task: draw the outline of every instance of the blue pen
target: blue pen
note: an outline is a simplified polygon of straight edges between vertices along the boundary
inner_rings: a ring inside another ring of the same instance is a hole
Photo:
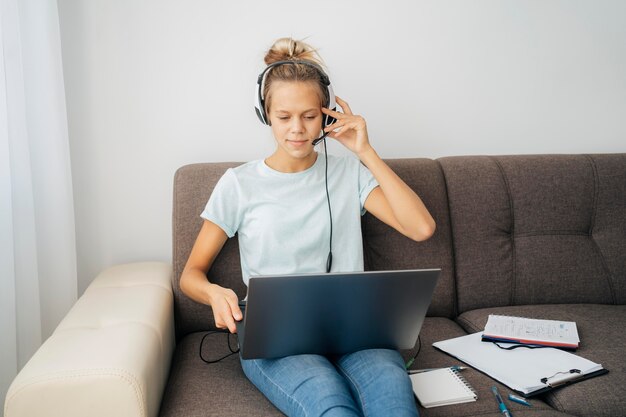
[[[507,408],[503,401],[501,396],[500,395],[496,386],[492,386],[491,390],[494,394],[499,407],[501,413],[506,417],[512,417],[512,415]]]
[[[515,402],[529,407],[533,405],[532,404],[523,398],[511,394],[508,395],[509,400],[513,401]]]
[[[450,369],[454,371],[461,371],[467,369],[467,367],[459,366],[449,366],[451,367],[437,368],[422,369],[416,370],[409,370],[408,373],[410,374],[414,374],[432,371],[442,369]]]

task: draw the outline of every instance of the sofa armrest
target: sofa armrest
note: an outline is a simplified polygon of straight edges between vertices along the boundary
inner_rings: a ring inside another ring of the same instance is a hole
[[[19,373],[6,394],[4,417],[41,416],[126,416],[154,416],[158,414],[161,398],[168,376],[170,363],[175,345],[172,289],[171,284],[172,267],[167,263],[146,262],[115,266],[103,271],[90,285],[51,335]]]

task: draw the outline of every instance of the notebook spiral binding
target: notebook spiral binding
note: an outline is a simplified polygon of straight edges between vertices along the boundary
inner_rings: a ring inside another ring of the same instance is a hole
[[[476,395],[477,395],[477,393],[475,389],[471,386],[464,376],[460,374],[460,371],[453,369],[450,368],[449,370],[454,373],[458,380],[467,388]]]

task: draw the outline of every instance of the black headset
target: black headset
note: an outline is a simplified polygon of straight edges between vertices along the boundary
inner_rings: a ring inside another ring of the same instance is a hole
[[[293,65],[300,64],[309,66],[315,68],[319,73],[322,84],[326,87],[327,91],[328,102],[322,104],[327,108],[336,111],[336,105],[335,96],[329,78],[320,66],[310,61],[298,60],[281,60],[268,65],[258,77],[257,82],[257,91],[255,97],[255,110],[258,117],[261,122],[266,125],[270,125],[269,118],[265,111],[265,99],[263,96],[266,74],[273,68],[280,65]],[[312,141],[313,146],[317,145],[320,141],[324,140],[325,162],[325,183],[330,222],[330,233],[329,252],[326,264],[326,273],[330,272],[332,265],[332,234],[333,230],[332,223],[332,214],[328,186],[328,159],[325,139],[329,132],[323,132],[322,136]],[[321,130],[335,122],[336,119],[329,115],[323,113],[323,120]]]
[[[258,117],[261,122],[266,125],[270,125],[269,117],[265,111],[265,98],[263,94],[266,76],[271,69],[277,66],[284,65],[295,65],[299,64],[306,65],[315,69],[319,72],[321,81],[326,88],[327,92],[328,102],[323,103],[324,107],[336,111],[336,104],[334,92],[329,79],[327,75],[320,66],[310,61],[302,60],[281,60],[273,63],[267,66],[261,74],[259,74],[257,81],[257,91],[255,95],[255,110]],[[334,123],[336,119],[324,113],[323,116],[322,129]],[[314,146],[326,137],[327,133],[322,134],[324,135],[312,141]]]

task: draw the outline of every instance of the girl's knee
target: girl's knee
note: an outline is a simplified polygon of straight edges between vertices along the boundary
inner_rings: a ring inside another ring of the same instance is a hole
[[[339,365],[343,367],[356,367],[360,366],[375,367],[381,367],[388,369],[396,368],[404,372],[406,368],[402,357],[398,351],[389,349],[369,349],[367,350],[358,351],[344,356],[339,360]]]

